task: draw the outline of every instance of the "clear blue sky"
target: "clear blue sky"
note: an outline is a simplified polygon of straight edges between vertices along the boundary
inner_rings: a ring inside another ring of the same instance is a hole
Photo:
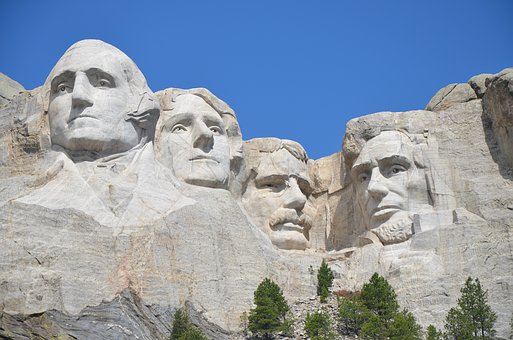
[[[296,140],[305,147],[310,157],[316,159],[340,150],[346,122],[351,118],[379,111],[402,111],[423,108],[438,89],[450,83],[465,82],[472,76],[481,73],[495,73],[507,67],[513,67],[513,0],[483,0],[433,1],[397,0],[356,1],[334,0],[303,1],[299,0],[167,1],[14,1],[0,0],[0,70],[29,89],[40,86],[57,60],[72,43],[85,38],[101,39],[120,48],[137,63],[154,91],[172,87],[206,87],[230,105],[237,113],[244,139],[271,136]]]

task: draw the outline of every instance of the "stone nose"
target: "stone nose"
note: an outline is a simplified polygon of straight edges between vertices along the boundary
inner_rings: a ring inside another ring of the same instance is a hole
[[[194,126],[192,136],[192,143],[194,148],[198,148],[203,150],[207,152],[212,149],[214,140],[213,133],[207,125],[203,122],[197,122]]]
[[[87,75],[82,72],[77,72],[74,83],[72,94],[72,103],[73,107],[87,107],[93,105],[91,89],[91,86]]]
[[[284,205],[285,208],[294,209],[298,211],[302,210],[306,203],[306,196],[301,190],[299,186],[296,178],[290,178],[288,182],[288,187],[286,188]]]
[[[389,191],[386,185],[387,180],[381,173],[379,167],[373,168],[367,189],[368,193],[375,199],[381,199],[387,195]]]

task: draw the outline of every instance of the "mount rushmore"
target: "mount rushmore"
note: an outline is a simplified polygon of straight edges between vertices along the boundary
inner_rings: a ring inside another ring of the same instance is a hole
[[[227,338],[239,329],[239,316],[251,308],[255,288],[267,276],[278,282],[290,302],[316,295],[316,269],[324,258],[335,273],[334,290],[358,291],[375,271],[384,276],[396,290],[400,304],[412,311],[422,325],[442,325],[447,310],[456,303],[460,287],[468,276],[477,277],[488,290],[490,305],[498,313],[497,335],[507,337],[513,305],[513,69],[473,77],[467,83],[447,85],[432,98],[425,110],[375,113],[348,121],[341,152],[313,161],[296,141],[274,138],[243,139],[235,111],[205,88],[185,89],[169,88],[153,93],[135,62],[115,47],[98,40],[82,40],[71,46],[60,58],[41,87],[29,91],[3,75],[0,81],[0,335],[7,338],[67,335],[80,338],[166,338],[173,311],[187,305],[197,322],[215,338]]]

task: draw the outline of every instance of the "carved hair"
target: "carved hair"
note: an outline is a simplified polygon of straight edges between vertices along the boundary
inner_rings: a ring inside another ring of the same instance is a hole
[[[250,150],[256,151],[259,153],[273,153],[279,151],[281,148],[286,150],[297,159],[304,163],[307,163],[308,159],[307,153],[301,145],[295,141],[283,139],[274,138],[270,137],[271,138],[255,138],[244,142],[244,147]]]
[[[398,129],[384,129],[365,130],[357,136],[352,136],[352,142],[349,148],[346,141],[345,142],[344,154],[345,162],[349,171],[367,142],[378,136],[383,132],[390,131],[394,131],[399,133],[407,139],[411,143],[409,143],[413,148],[413,154],[415,165],[420,168],[426,168],[427,164],[427,160],[424,156],[424,152],[427,148],[427,135],[416,133],[411,133],[407,130],[402,128]]]
[[[54,67],[47,78],[43,87],[43,97],[44,109],[47,114],[50,102],[51,83],[56,74],[55,74],[58,64],[72,52],[81,48],[93,49],[98,50],[98,54],[102,57],[112,58],[120,64],[123,71],[123,76],[128,83],[130,94],[130,100],[126,114],[125,120],[130,121],[142,129],[141,140],[142,144],[152,140],[154,137],[156,123],[158,119],[160,111],[159,102],[147,84],[145,77],[135,63],[124,53],[115,47],[100,40],[82,40],[69,47]]]

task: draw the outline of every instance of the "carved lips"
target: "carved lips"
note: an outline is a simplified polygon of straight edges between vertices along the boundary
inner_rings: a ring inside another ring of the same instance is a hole
[[[307,215],[303,214],[299,215],[297,211],[293,209],[280,208],[273,213],[269,219],[269,224],[271,229],[276,231],[280,230],[287,231],[296,231],[302,233],[306,230],[310,229],[311,225],[311,220]]]
[[[372,219],[383,220],[389,219],[391,216],[397,212],[402,210],[399,206],[393,205],[385,205],[383,206],[379,206],[371,210],[371,211],[370,215]]]
[[[189,157],[189,161],[209,161],[217,163],[220,163],[220,161],[216,158],[210,155],[206,154],[198,154],[200,155],[196,155],[190,158]]]

